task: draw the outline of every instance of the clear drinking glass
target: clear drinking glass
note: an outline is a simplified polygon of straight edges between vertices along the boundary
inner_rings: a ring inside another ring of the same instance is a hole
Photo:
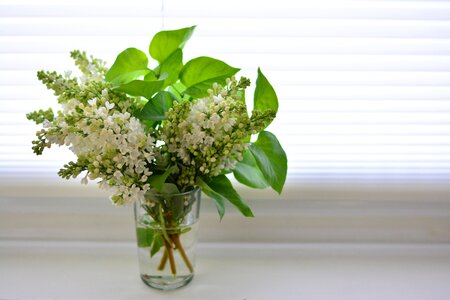
[[[188,192],[176,194],[166,194],[146,193],[144,201],[136,202],[134,207],[140,274],[142,280],[151,287],[162,290],[172,290],[186,285],[192,280],[194,273],[201,192],[198,188]]]

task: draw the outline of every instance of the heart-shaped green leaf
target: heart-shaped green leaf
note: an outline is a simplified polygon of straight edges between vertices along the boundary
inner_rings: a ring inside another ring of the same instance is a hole
[[[162,64],[177,48],[182,49],[191,36],[195,28],[195,26],[191,27],[175,30],[165,31],[158,32],[153,38],[150,44],[149,48],[149,52],[152,58],[153,58]]]
[[[115,85],[119,85],[127,83],[149,73],[150,71],[147,66],[148,64],[148,59],[145,53],[135,48],[128,48],[119,54],[116,59],[114,63],[106,74],[106,80],[114,84]]]
[[[211,88],[214,82],[216,83],[224,85],[227,78],[229,78],[238,72],[240,69],[232,67],[222,61],[209,57],[198,57],[187,62],[181,71],[180,76],[180,81],[188,88],[183,92],[194,97],[200,97],[208,95],[207,90]]]
[[[279,193],[281,193],[286,179],[287,171],[287,156],[274,134],[267,131],[264,131],[259,134],[257,141],[254,143],[250,144],[249,148],[252,153],[259,168],[263,173],[265,178],[272,188]]]

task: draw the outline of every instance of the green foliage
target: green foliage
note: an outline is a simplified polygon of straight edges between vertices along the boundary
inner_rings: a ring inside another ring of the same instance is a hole
[[[180,81],[188,88],[184,92],[194,97],[200,97],[208,95],[208,91],[214,83],[224,85],[227,78],[229,78],[237,73],[240,69],[232,67],[222,61],[208,57],[199,57],[193,59],[186,63],[186,64],[181,71],[180,76]]]
[[[177,99],[181,99],[185,97],[185,95],[183,94],[186,89],[186,86],[179,81],[177,81],[177,82],[168,87],[168,89],[167,90],[173,94]]]
[[[173,166],[169,168],[163,173],[161,174],[155,174],[151,176],[150,175],[149,181],[151,186],[155,188],[160,192],[162,192],[163,187],[168,177],[175,169],[175,166]]]
[[[164,183],[164,184],[161,191],[162,194],[168,194],[168,195],[172,194],[176,194],[180,193],[180,191],[176,185],[172,183]]]
[[[145,248],[151,247],[150,248],[150,256],[153,257],[164,245],[163,237],[162,236],[162,232],[154,229],[153,228],[143,227],[137,227],[136,230],[136,234],[138,247]]]
[[[177,49],[182,49],[191,36],[196,26],[175,30],[165,31],[158,32],[153,38],[150,44],[149,48],[149,52],[152,58],[162,63]]]
[[[164,80],[152,81],[138,80],[134,80],[128,83],[120,85],[117,90],[121,91],[133,96],[141,96],[148,99],[151,99],[153,95],[161,90],[164,84]]]
[[[144,77],[144,81],[156,81],[158,80],[157,76],[154,71],[150,70],[149,71]]]
[[[259,134],[257,141],[254,143],[250,144],[249,148],[255,159],[257,165],[262,172],[265,178],[272,188],[279,193],[281,193],[286,179],[287,169],[287,156],[274,134],[267,131],[264,131]]]
[[[255,188],[262,189],[268,187],[269,185],[262,172],[258,166],[254,157],[251,151],[248,150],[244,152],[243,159],[237,163],[233,171],[234,176],[238,182],[250,187]]]
[[[138,78],[150,72],[147,66],[148,64],[148,59],[145,53],[135,48],[128,48],[119,54],[116,59],[114,63],[110,69],[106,74],[106,80],[117,86],[123,84],[125,84]]]
[[[150,228],[140,227],[136,227],[136,231],[137,241],[138,247],[150,247],[152,244],[154,240],[155,235],[155,231],[154,230]]]
[[[141,120],[161,121],[166,119],[165,113],[172,107],[173,101],[177,99],[172,93],[164,91],[160,91],[149,101],[145,105],[142,109],[139,116]]]
[[[222,195],[213,190],[202,178],[198,177],[196,183],[201,189],[203,193],[212,198],[215,202],[215,203],[220,219],[222,219],[225,213],[225,202],[227,199]]]
[[[158,253],[161,248],[164,244],[163,237],[160,235],[156,235],[154,238],[153,242],[151,246],[150,252],[150,256],[152,257],[157,253]]]
[[[182,63],[183,55],[181,49],[177,49],[165,60],[155,69],[155,73],[159,76],[165,76],[164,83],[164,88],[174,83],[178,80],[179,74],[183,66],[183,61]]]
[[[275,115],[278,110],[278,99],[275,90],[264,75],[258,67],[258,74],[254,96],[254,111],[261,111],[261,112],[269,110],[275,112]],[[270,122],[265,125],[268,126]]]
[[[219,176],[204,178],[203,179],[199,178],[197,182],[201,188],[204,193],[210,197],[215,200],[218,211],[221,219],[224,215],[225,209],[225,201],[228,201],[238,208],[243,215],[247,217],[252,217],[254,216],[251,210],[247,205],[241,198],[239,194],[235,191],[231,183],[228,178],[224,175],[219,175]]]

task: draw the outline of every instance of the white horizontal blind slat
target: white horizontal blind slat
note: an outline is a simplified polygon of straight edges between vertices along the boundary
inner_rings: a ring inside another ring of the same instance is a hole
[[[151,36],[161,29],[162,23],[168,30],[198,24],[194,37],[185,48],[185,58],[207,55],[218,58],[242,69],[241,73],[255,81],[256,68],[260,67],[276,88],[280,102],[279,117],[269,129],[279,137],[289,157],[289,181],[294,184],[298,180],[419,180],[450,179],[450,1],[244,1],[232,0],[219,7],[205,6],[205,1],[164,0],[163,10],[161,1],[114,1],[0,0],[0,178],[56,178],[55,174],[61,165],[74,157],[65,149],[50,149],[51,154],[36,158],[31,151],[30,143],[37,128],[24,118],[26,112],[55,105],[53,97],[36,79],[36,71],[40,69],[63,71],[74,67],[68,53],[74,49],[83,49],[112,63],[117,53],[130,46],[146,50]]]

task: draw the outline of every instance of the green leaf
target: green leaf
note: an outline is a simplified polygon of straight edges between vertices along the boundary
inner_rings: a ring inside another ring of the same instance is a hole
[[[177,48],[182,49],[191,36],[196,26],[175,30],[158,32],[153,38],[150,44],[149,48],[149,52],[152,58],[153,58],[161,63],[165,61]]]
[[[186,210],[192,208],[192,205],[190,206],[185,205],[185,198],[183,197],[170,197],[168,196],[166,203],[167,203],[168,209],[171,213],[171,217],[174,222],[178,223],[182,222],[182,220],[186,215],[188,211]]]
[[[168,176],[172,173],[175,168],[175,166],[173,166],[169,168],[162,174],[158,174],[150,176],[149,179],[150,186],[155,188],[160,192],[162,192],[163,187],[166,180]]]
[[[168,87],[168,91],[175,95],[178,101],[178,99],[182,99],[183,97],[182,93],[186,90],[186,86],[185,86],[179,81],[177,81],[177,82]]]
[[[259,135],[257,141],[254,143],[250,144],[249,148],[254,157],[259,168],[263,173],[265,178],[272,188],[279,193],[281,193],[286,179],[287,171],[287,156],[274,134],[267,131],[262,131]]]
[[[218,174],[221,175],[226,175],[231,173],[234,171],[230,170],[222,169],[220,173]]]
[[[168,86],[176,82],[178,79],[179,74],[183,66],[182,59],[183,59],[182,50],[180,49],[176,49],[168,58],[155,69],[155,72],[160,75],[167,74],[167,76],[165,79],[164,83],[164,87]]]
[[[269,185],[264,176],[264,175],[259,168],[253,155],[250,150],[245,151],[243,156],[243,160],[238,162],[233,170],[233,173],[238,182],[253,188],[257,188],[262,189],[268,187]]]
[[[185,90],[184,93],[185,94],[189,95],[195,98],[199,98],[204,97],[208,95],[206,86],[204,87],[191,87]]]
[[[137,241],[138,247],[150,247],[153,241],[153,240],[155,233],[153,229],[149,228],[141,227],[137,227],[136,229]]]
[[[128,48],[119,54],[116,59],[114,63],[106,74],[106,80],[116,85],[127,83],[149,73],[150,71],[147,66],[148,64],[148,59],[145,53],[135,48]]]
[[[134,80],[128,83],[120,85],[117,90],[121,91],[133,96],[142,96],[148,99],[151,99],[153,95],[161,90],[164,84],[164,80],[154,81]]]
[[[170,86],[169,86],[167,90],[169,92],[177,99],[175,100],[179,100],[183,97],[182,96],[173,86],[174,85]]]
[[[158,79],[156,75],[153,71],[149,70],[149,74],[148,72],[144,77],[144,81],[157,81]]]
[[[208,186],[209,189],[207,189],[210,194],[206,192],[204,193],[211,197],[218,197],[223,200],[227,200],[231,203],[236,207],[237,207],[242,214],[247,217],[252,217],[254,216],[251,210],[247,205],[241,198],[240,196],[234,189],[231,182],[229,180],[225,175],[221,175],[205,179],[204,184]]]
[[[177,99],[172,93],[164,91],[160,91],[149,101],[148,101],[142,109],[139,116],[143,120],[161,121],[166,119],[165,113],[172,107],[173,101]]]
[[[197,185],[201,188],[202,192],[213,199],[214,201],[220,217],[220,219],[222,219],[224,215],[225,211],[225,202],[227,199],[220,194],[216,192],[211,188],[199,177],[197,177],[196,182]]]
[[[216,83],[224,85],[226,79],[237,73],[240,69],[232,67],[222,61],[208,57],[199,57],[188,61],[181,71],[180,76],[180,81],[188,88],[184,92],[194,97],[199,97],[208,95],[207,90],[211,88],[214,82]]]
[[[178,188],[175,184],[171,183],[164,183],[161,194],[179,194],[180,192]]]
[[[257,110],[264,111],[270,109],[276,112],[278,111],[278,99],[276,93],[274,89],[267,79],[258,67],[258,76],[256,82],[256,86],[254,96],[254,109]]]
[[[159,235],[155,235],[154,238],[150,251],[150,256],[152,257],[157,253],[158,253],[161,248],[164,244],[163,238],[162,236],[158,234]]]

